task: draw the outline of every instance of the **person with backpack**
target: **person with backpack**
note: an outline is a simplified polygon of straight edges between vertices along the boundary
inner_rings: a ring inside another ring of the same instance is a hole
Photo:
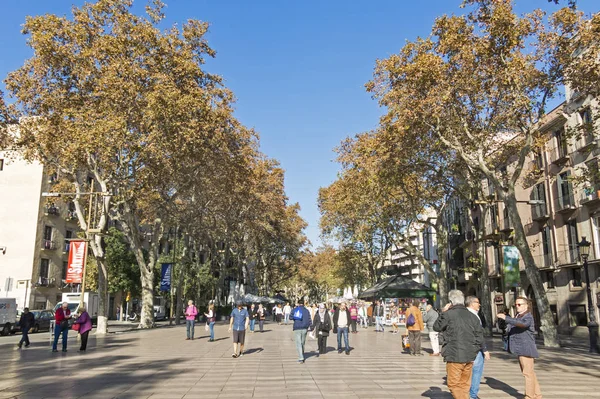
[[[348,326],[351,320],[350,311],[346,307],[346,303],[342,302],[339,307],[335,312],[333,317],[334,329],[333,328],[334,333],[337,333],[337,343],[338,353],[342,353],[342,349],[341,342],[343,337],[345,346],[344,350],[347,356],[350,354],[349,340],[348,333]]]
[[[414,356],[422,356],[421,349],[421,333],[424,328],[423,318],[420,309],[418,308],[419,304],[419,300],[414,300],[411,305],[406,312],[406,324],[408,332],[410,348],[410,354]]]
[[[297,302],[296,307],[292,311],[293,328],[298,356],[298,363],[304,363],[305,360],[304,355],[304,350],[308,329],[312,326],[312,322],[310,318],[310,312],[304,305],[304,299],[300,298]]]

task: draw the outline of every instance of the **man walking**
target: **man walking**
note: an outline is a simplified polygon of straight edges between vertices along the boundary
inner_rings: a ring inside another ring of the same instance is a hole
[[[284,307],[283,309],[284,317],[284,324],[287,325],[288,325],[290,318],[291,310],[292,310],[290,305],[288,301]]]
[[[438,312],[435,310],[431,304],[428,304],[426,308],[426,312],[423,318],[423,321],[428,329],[432,350],[433,351],[429,356],[440,356],[439,337],[439,333],[434,331],[433,327],[439,316]]]
[[[482,340],[481,350],[478,351],[477,356],[473,364],[471,383],[469,394],[469,399],[478,399],[478,394],[484,367],[484,360],[490,360],[490,354],[485,344],[485,340]],[[467,296],[465,303],[468,310],[478,318],[483,328],[483,324],[478,314],[479,314],[481,306],[478,298],[474,296]]]
[[[298,356],[298,363],[304,363],[305,360],[304,355],[304,348],[308,329],[311,327],[312,323],[309,310],[304,305],[304,299],[300,298],[292,312],[293,328]]]
[[[407,310],[406,315],[406,324],[408,332],[410,347],[410,351],[411,355],[416,356],[422,356],[421,349],[421,333],[424,327],[422,314],[419,308],[419,300],[414,300],[411,305]]]
[[[434,331],[444,333],[443,356],[446,362],[447,378],[447,385],[454,399],[469,399],[469,393],[473,363],[482,344],[483,338],[483,330],[477,317],[464,307],[464,294],[458,290],[451,290],[448,295],[449,303],[443,308],[443,312],[434,324]]]
[[[24,342],[26,348],[30,346],[30,342],[28,337],[28,333],[30,329],[35,323],[35,319],[33,313],[29,312],[29,308],[25,307],[23,313],[20,318],[19,323],[20,328],[22,333],[22,338],[18,344],[18,348],[21,349]]]
[[[338,353],[342,353],[342,347],[341,342],[343,336],[344,342],[344,350],[347,356],[350,354],[348,331],[349,331],[348,326],[351,320],[351,316],[350,312],[346,307],[346,303],[342,302],[339,308],[337,308],[334,314],[333,320],[334,326],[334,332],[337,332],[337,345]]]
[[[380,332],[378,331],[384,332],[384,307],[380,300],[379,299],[376,303],[374,311],[375,320],[376,324],[376,327],[375,332]]]
[[[230,317],[230,322],[229,331],[231,333],[233,328],[233,346],[234,350],[232,356],[234,358],[243,356],[244,345],[245,339],[245,332],[248,327],[249,323],[249,314],[246,308],[244,308],[241,301],[237,301],[236,308],[232,310]],[[239,346],[239,353],[238,350],[238,344]]]

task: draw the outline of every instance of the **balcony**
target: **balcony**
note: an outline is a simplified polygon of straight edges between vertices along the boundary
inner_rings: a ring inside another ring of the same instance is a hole
[[[499,232],[498,225],[495,221],[487,221],[485,225],[485,233],[484,238],[492,238],[498,235]]]
[[[60,212],[59,208],[53,205],[49,206],[47,206],[45,210],[45,214],[48,215],[58,216],[60,213]]]
[[[576,148],[578,152],[582,152],[583,153],[592,151],[593,149],[597,147],[598,140],[594,135],[593,133],[585,133],[576,143]]]
[[[594,205],[600,202],[600,195],[598,195],[600,190],[585,189],[585,190],[580,193],[580,202],[583,206],[583,204],[588,205]]]
[[[578,263],[577,262],[579,261],[579,257],[577,248],[569,248],[571,249],[561,250],[563,251],[558,251],[557,256],[557,263],[560,267],[561,266]]]
[[[73,220],[77,220],[77,215],[75,210],[68,210],[66,216],[66,220],[72,221]]]
[[[546,204],[541,204],[537,205],[533,205],[531,209],[532,211],[532,220],[535,221],[544,221],[548,219],[549,215]]]
[[[473,231],[468,231],[464,233],[464,239],[462,239],[460,243],[460,247],[464,249],[469,247],[475,240],[475,232]]]
[[[563,213],[572,211],[576,208],[576,204],[574,194],[570,193],[558,197],[555,201],[555,209],[557,213]]]
[[[553,149],[550,152],[550,161],[552,164],[559,165],[563,165],[569,161],[569,159],[568,152],[564,149],[558,147]]]
[[[70,249],[70,243],[69,241],[65,241],[65,243],[63,245],[63,253],[69,253]]]
[[[41,277],[41,275],[38,279],[37,283],[34,285],[37,287],[50,287],[54,286],[55,282],[55,278]]]
[[[504,217],[500,222],[500,230],[503,232],[510,232],[514,230],[513,224],[509,217]]]
[[[55,250],[56,248],[56,244],[54,241],[45,239],[42,242],[42,249],[45,250]]]
[[[537,267],[541,269],[543,269],[552,268],[554,265],[553,261],[553,257],[551,253],[547,254],[545,254],[534,256],[534,260]]]

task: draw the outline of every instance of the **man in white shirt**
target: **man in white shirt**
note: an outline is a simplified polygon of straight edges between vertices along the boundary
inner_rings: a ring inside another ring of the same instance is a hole
[[[292,310],[290,305],[288,301],[284,307],[283,309],[284,317],[284,324],[287,325],[289,321],[290,317],[291,311]]]
[[[344,349],[346,355],[350,355],[349,339],[348,335],[349,331],[348,327],[351,319],[350,313],[347,308],[346,303],[341,303],[339,307],[335,311],[333,319],[334,325],[333,331],[338,334],[337,335],[338,353],[342,353],[343,349],[341,343],[343,337],[345,346]]]

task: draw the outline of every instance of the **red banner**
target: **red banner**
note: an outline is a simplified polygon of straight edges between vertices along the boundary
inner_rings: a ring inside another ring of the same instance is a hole
[[[71,241],[70,244],[68,265],[66,277],[66,283],[82,283],[83,275],[85,267],[86,258],[87,252],[87,242],[83,241]]]

